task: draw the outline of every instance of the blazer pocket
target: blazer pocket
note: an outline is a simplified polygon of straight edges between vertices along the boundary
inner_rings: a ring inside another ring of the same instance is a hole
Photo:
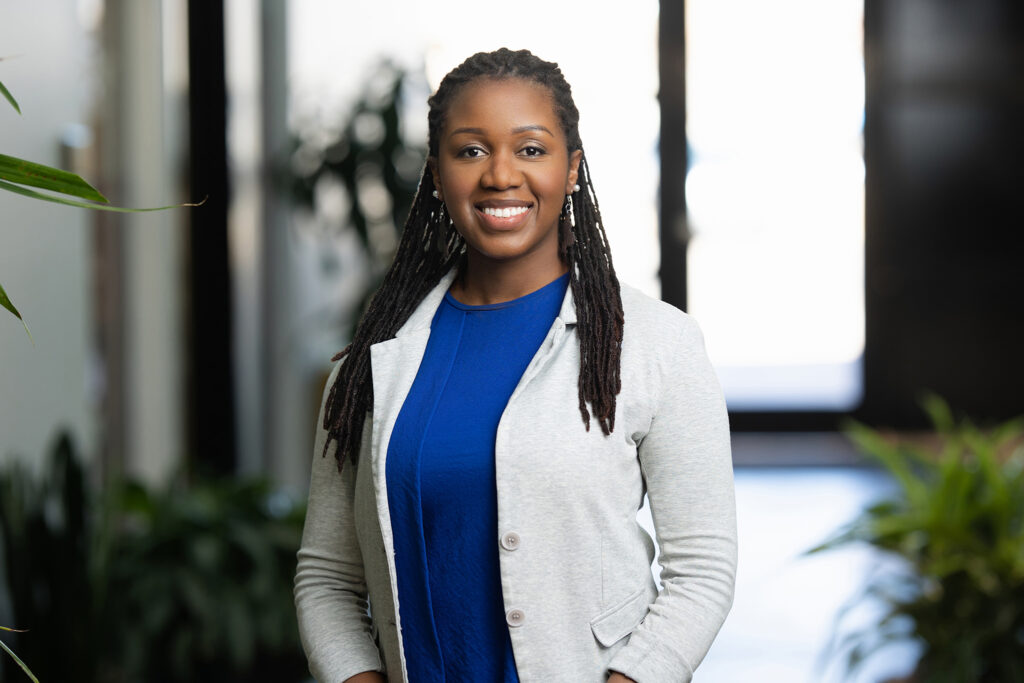
[[[647,588],[642,588],[621,602],[604,611],[590,622],[592,632],[599,643],[604,647],[608,647],[631,633],[643,620],[648,612],[650,601]]]

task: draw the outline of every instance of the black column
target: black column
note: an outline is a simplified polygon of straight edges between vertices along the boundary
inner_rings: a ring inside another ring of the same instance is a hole
[[[916,401],[920,392],[928,389],[946,397],[955,408],[984,419],[1024,413],[1024,6],[1017,0],[973,0],[969,2],[935,2],[931,0],[867,0],[865,10],[867,85],[865,136],[866,186],[866,333],[864,418],[902,428],[924,424]]]
[[[662,299],[685,311],[687,303],[687,247],[689,236],[685,195],[685,182],[687,169],[686,114],[685,6],[684,0],[661,0],[659,19],[659,97],[661,115],[660,134],[660,234],[661,260],[659,273],[662,287]]]
[[[226,134],[226,99],[224,13],[223,0],[190,0],[188,7],[189,53],[189,107],[191,196],[196,199],[207,198],[204,206],[188,211],[191,218],[189,254],[189,380],[188,385],[189,453],[193,467],[222,474],[232,474],[236,465],[231,345],[232,326],[227,217],[229,195]]]

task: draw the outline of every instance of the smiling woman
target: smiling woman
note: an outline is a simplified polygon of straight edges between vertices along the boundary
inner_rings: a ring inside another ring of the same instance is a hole
[[[475,54],[447,75],[429,101],[429,155],[394,263],[329,379],[316,440],[308,513],[295,584],[299,624],[312,673],[320,681],[689,681],[731,606],[736,554],[735,511],[726,409],[697,325],[685,314],[618,282],[578,128],[579,114],[559,68],[524,50]],[[655,545],[636,519],[646,495],[661,551],[662,588],[659,592],[650,571]]]

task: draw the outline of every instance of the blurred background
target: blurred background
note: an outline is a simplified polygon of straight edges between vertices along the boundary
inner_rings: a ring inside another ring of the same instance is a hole
[[[352,2],[318,0],[39,0],[0,4],[0,79],[21,104],[22,115],[0,106],[0,152],[76,171],[119,205],[142,207],[207,199],[202,207],[136,215],[98,213],[0,195],[0,281],[32,330],[34,345],[14,316],[0,315],[0,506],[4,584],[0,588],[0,624],[33,628],[29,633],[3,636],[45,680],[305,680],[289,593],[318,406],[331,355],[345,346],[361,307],[388,263],[425,159],[426,99],[446,72],[479,49],[526,48],[562,66],[581,112],[581,131],[621,279],[696,316],[730,405],[742,543],[735,609],[696,678],[705,681],[878,681],[911,673],[923,647],[917,639],[884,650],[850,675],[835,644],[837,618],[875,624],[883,608],[851,601],[869,578],[894,562],[864,545],[803,555],[897,485],[841,435],[849,417],[904,435],[929,427],[919,399],[928,390],[984,424],[1024,414],[1024,7],[1014,0],[953,3],[934,0],[638,0],[625,4],[520,2],[514,8],[464,0]],[[15,666],[2,657],[3,680],[22,680]]]

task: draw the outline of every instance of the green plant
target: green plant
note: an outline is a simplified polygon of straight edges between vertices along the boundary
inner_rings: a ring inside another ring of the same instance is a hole
[[[209,479],[153,494],[135,483],[122,489],[117,507],[119,513],[107,571],[105,631],[117,634],[111,644],[129,681],[166,682],[267,680],[294,681],[303,677],[305,661],[299,640],[291,589],[304,514],[302,509],[287,503],[276,515],[268,504],[273,499],[266,482]]]
[[[266,481],[197,477],[157,491],[132,482],[108,485],[100,496],[91,491],[70,439],[62,435],[39,478],[16,459],[0,470],[0,529],[4,545],[5,576],[17,625],[29,630],[18,638],[16,649],[43,681],[180,683],[198,681],[304,680],[306,665],[298,635],[291,588],[305,509],[272,491]]]
[[[95,670],[95,628],[82,628],[95,622],[91,587],[93,583],[91,536],[92,526],[87,514],[88,504],[84,473],[70,438],[61,434],[39,477],[19,460],[13,460],[0,471],[0,533],[3,543],[4,573],[16,623],[25,631],[17,640],[18,652],[37,674],[47,681],[90,680]],[[53,643],[60,643],[61,656],[53,657]]]
[[[898,493],[869,507],[845,529],[811,552],[818,552],[860,541],[902,560],[902,570],[879,573],[869,581],[865,595],[885,601],[888,611],[875,627],[850,634],[846,640],[850,670],[883,646],[899,640],[916,640],[922,648],[914,680],[923,683],[1024,683],[1024,419],[1014,420],[985,431],[967,419],[955,419],[946,403],[933,395],[924,402],[935,429],[935,438],[926,441],[890,438],[861,424],[851,424],[847,433],[861,451],[883,466],[899,484]]]

